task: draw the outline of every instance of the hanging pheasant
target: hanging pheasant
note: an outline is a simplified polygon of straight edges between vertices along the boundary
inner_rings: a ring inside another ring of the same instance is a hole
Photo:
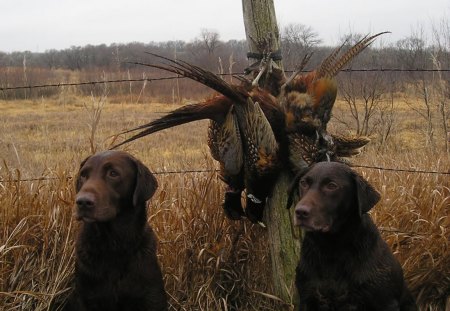
[[[278,99],[285,115],[285,129],[289,142],[289,159],[293,170],[299,170],[315,162],[327,160],[337,160],[341,157],[348,157],[359,153],[359,149],[369,142],[368,137],[345,137],[329,134],[326,129],[328,123],[331,117],[331,112],[337,96],[337,86],[334,78],[343,67],[357,55],[373,42],[375,38],[388,32],[384,32],[371,36],[366,36],[343,54],[339,55],[346,43],[334,50],[321,64],[317,69],[304,75],[299,75],[297,70],[282,88],[281,93]]]
[[[281,162],[281,150],[278,142],[284,140],[284,118],[276,98],[266,91],[247,83],[240,85],[231,85],[214,74],[196,66],[180,61],[171,60],[157,55],[153,55],[169,62],[164,65],[148,65],[190,78],[211,88],[223,95],[217,95],[201,103],[183,106],[161,118],[124,133],[141,129],[142,131],[113,148],[158,131],[178,125],[202,119],[210,119],[208,144],[210,148],[212,156],[220,163],[221,177],[227,185],[223,207],[227,216],[232,219],[239,219],[245,215],[253,222],[261,222],[265,201],[275,181]],[[246,206],[245,213],[241,203],[241,193],[246,188]]]
[[[266,199],[270,193],[281,167],[296,171],[312,163],[328,159],[332,160],[357,154],[359,149],[368,142],[368,138],[345,138],[329,134],[326,129],[336,97],[337,89],[334,77],[345,65],[383,33],[364,38],[340,56],[343,45],[334,51],[322,63],[318,69],[304,75],[298,75],[310,57],[305,57],[298,71],[286,80],[283,75],[276,75],[280,80],[270,85],[281,85],[280,89],[274,90],[259,88],[257,81],[249,82],[243,79],[241,85],[231,85],[211,72],[179,60],[173,60],[153,54],[166,62],[162,64],[134,63],[171,72],[199,82],[213,89],[220,94],[200,103],[183,106],[158,119],[122,133],[123,134],[138,130],[142,131],[112,148],[115,148],[142,137],[168,128],[198,120],[209,119],[208,144],[213,158],[220,163],[220,176],[227,185],[223,207],[226,215],[232,219],[239,219],[245,215],[253,222],[261,222]],[[241,204],[241,194],[245,189],[247,194],[245,212]],[[263,65],[261,71],[269,70]],[[259,72],[256,79],[263,73]]]

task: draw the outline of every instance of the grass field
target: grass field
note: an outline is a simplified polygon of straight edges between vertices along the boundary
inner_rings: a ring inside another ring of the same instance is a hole
[[[0,310],[46,310],[53,301],[62,301],[70,289],[74,258],[74,237],[79,226],[72,218],[74,192],[72,179],[78,168],[80,161],[92,152],[106,149],[114,140],[114,135],[124,129],[146,122],[175,107],[171,105],[158,103],[138,104],[112,103],[110,99],[93,98],[77,98],[63,103],[57,100],[19,101],[0,101],[0,254]],[[290,306],[280,302],[272,294],[266,231],[245,221],[233,222],[225,218],[220,207],[223,193],[222,184],[215,172],[179,173],[163,174],[168,171],[211,170],[216,168],[205,143],[207,122],[198,122],[162,132],[138,141],[125,148],[156,172],[160,187],[149,205],[149,220],[159,238],[159,255],[172,310],[289,310]],[[444,310],[450,294],[450,175],[391,171],[365,168],[356,168],[382,193],[382,200],[371,213],[386,240],[403,266],[408,283],[423,310]],[[383,148],[374,143],[367,147],[364,153],[351,161],[356,164],[417,170],[448,172],[450,167],[449,155],[437,148],[433,150],[424,146],[419,124],[409,110],[405,109],[399,119],[402,125],[388,146]],[[331,131],[344,131],[340,126],[331,122]],[[43,180],[29,180],[36,177],[48,178]]]

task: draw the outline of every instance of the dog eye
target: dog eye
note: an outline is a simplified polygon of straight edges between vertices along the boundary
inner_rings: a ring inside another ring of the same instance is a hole
[[[300,183],[301,188],[307,188],[309,187],[309,183],[304,179],[302,179],[301,178]]]
[[[338,186],[337,184],[333,182],[330,182],[326,184],[326,188],[329,190],[335,190],[339,187]]]
[[[108,176],[114,178],[119,176],[119,174],[116,170],[110,169],[108,172]]]

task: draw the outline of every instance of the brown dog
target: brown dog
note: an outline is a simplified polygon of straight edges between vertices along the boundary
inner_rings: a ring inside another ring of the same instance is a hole
[[[306,231],[302,246],[301,258],[296,271],[296,284],[300,299],[300,310],[384,310],[416,310],[415,303],[405,284],[401,267],[380,235],[378,230],[367,213],[379,200],[380,196],[370,184],[344,164],[333,162],[322,162],[314,165],[296,178],[295,184],[301,198],[295,208],[295,223]]]
[[[76,181],[76,204],[75,215],[77,219],[83,222],[76,246],[75,288],[64,310],[106,310],[110,311],[129,310],[167,310],[167,300],[162,277],[156,254],[156,237],[147,222],[146,201],[151,198],[157,187],[157,181],[147,167],[127,153],[118,151],[106,151],[87,158],[82,162]]]

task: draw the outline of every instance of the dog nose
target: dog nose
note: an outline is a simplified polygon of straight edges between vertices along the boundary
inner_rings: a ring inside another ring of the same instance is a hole
[[[305,220],[309,218],[310,214],[310,209],[308,206],[304,205],[300,205],[296,207],[295,212],[296,217],[299,219]]]
[[[92,210],[95,206],[94,198],[90,195],[88,194],[83,195],[77,196],[76,200],[76,204],[79,210],[86,211]]]

